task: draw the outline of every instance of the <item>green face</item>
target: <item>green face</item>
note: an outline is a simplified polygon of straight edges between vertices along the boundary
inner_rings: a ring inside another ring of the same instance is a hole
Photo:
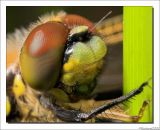
[[[70,32],[70,36],[71,42],[68,44],[72,44],[66,49],[67,60],[65,60],[65,62],[63,66],[63,70],[62,74],[61,81],[65,86],[65,91],[71,93],[73,92],[79,95],[83,95],[90,94],[93,90],[95,86],[95,80],[101,69],[103,64],[103,59],[106,54],[107,50],[105,43],[102,39],[101,37],[91,34],[88,31],[88,27],[86,26],[80,26],[73,28]]]

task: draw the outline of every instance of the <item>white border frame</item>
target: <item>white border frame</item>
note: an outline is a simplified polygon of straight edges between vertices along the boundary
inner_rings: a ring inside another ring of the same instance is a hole
[[[16,1],[1,1],[1,44],[1,69],[0,73],[1,87],[0,85],[1,93],[1,123],[1,129],[17,129],[15,130],[22,129],[40,129],[38,130],[45,129],[93,129],[91,130],[100,129],[129,129],[150,128],[155,128],[160,127],[160,119],[159,115],[160,115],[159,109],[160,111],[159,102],[160,104],[159,91],[160,87],[159,82],[160,77],[159,76],[159,35],[160,37],[159,30],[159,22],[160,24],[159,18],[160,14],[159,13],[159,1],[107,1],[71,1],[66,1]],[[153,6],[154,10],[154,101],[155,103],[153,108],[154,110],[154,123],[152,124],[100,124],[32,124],[10,124],[6,123],[6,93],[6,43],[6,6],[52,6],[50,5],[55,6]]]

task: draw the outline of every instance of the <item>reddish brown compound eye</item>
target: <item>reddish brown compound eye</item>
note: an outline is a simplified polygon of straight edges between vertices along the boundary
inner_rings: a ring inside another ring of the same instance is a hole
[[[67,27],[62,23],[56,22],[48,22],[38,26],[31,31],[22,47],[20,54],[20,67],[22,76],[25,82],[31,86],[29,87],[31,87],[40,91],[45,91],[53,87],[54,87],[57,82],[61,72],[61,70],[63,58],[65,43],[66,43],[69,31]]]
[[[46,23],[41,25],[37,27],[33,30],[32,31],[29,35],[25,42],[27,48],[28,54],[32,55],[33,56],[39,56],[45,53],[46,53],[53,48],[58,48],[56,47],[63,45],[61,44],[65,44],[68,34],[68,28],[65,27],[62,23],[56,22],[48,22]]]
[[[70,15],[66,15],[64,19],[64,23],[68,25],[67,26],[70,28],[74,28],[72,27],[79,25],[83,25],[88,26],[89,30],[92,32],[96,31],[93,29],[92,31],[92,29],[94,26],[94,24],[89,20],[81,16],[73,14],[68,14]]]

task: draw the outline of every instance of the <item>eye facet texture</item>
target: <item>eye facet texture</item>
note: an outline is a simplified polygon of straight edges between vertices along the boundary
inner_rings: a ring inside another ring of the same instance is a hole
[[[61,69],[65,44],[67,40],[68,34],[68,29],[64,24],[57,22],[48,22],[38,26],[34,29],[32,31],[28,36],[22,48],[20,56],[20,67],[23,79],[33,88],[37,89],[38,90],[47,90],[54,86],[58,80]]]
[[[65,27],[62,23],[56,22],[47,22],[47,23],[40,25],[34,29],[32,31],[29,35],[25,42],[27,48],[28,54],[30,54],[32,56],[38,56],[42,55],[46,53],[52,49],[62,45],[65,44],[68,34],[68,30],[66,26]]]

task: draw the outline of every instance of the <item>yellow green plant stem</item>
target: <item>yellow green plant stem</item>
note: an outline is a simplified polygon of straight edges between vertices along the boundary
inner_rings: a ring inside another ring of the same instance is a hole
[[[123,90],[124,94],[125,94],[136,88],[138,88],[141,84],[147,80],[152,77],[152,49],[153,45],[152,34],[152,11],[153,11],[152,7],[148,6],[144,7],[138,6],[137,7],[133,6],[127,6],[123,8],[123,31],[124,29],[123,36],[123,86],[124,86]],[[150,100],[150,103],[148,108],[146,109],[144,114],[140,122],[152,122],[152,88],[147,87],[143,90],[145,91],[139,95],[135,97],[135,100],[130,100],[133,102],[126,104],[130,107],[129,112],[132,115],[137,115],[140,108],[144,100]],[[152,86],[152,82],[150,85]]]

